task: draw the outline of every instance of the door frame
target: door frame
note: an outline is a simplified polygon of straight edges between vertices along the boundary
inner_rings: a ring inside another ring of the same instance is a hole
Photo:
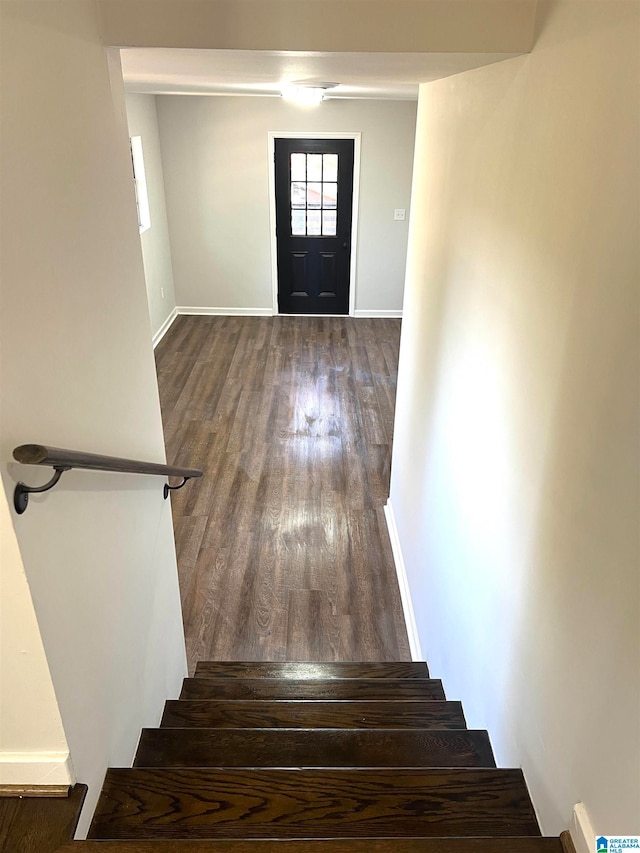
[[[278,315],[278,278],[276,222],[275,175],[275,138],[322,139],[349,139],[354,141],[353,187],[352,206],[350,271],[349,272],[349,316],[355,316],[356,277],[358,230],[361,132],[327,131],[268,131],[268,161],[270,230],[273,314]]]

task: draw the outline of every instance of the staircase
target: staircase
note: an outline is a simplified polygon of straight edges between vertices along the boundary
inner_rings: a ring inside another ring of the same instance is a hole
[[[88,837],[97,841],[74,842],[62,849],[71,853],[289,853],[557,853],[569,853],[559,838],[542,838],[521,770],[496,768],[487,732],[468,730],[460,703],[446,701],[440,680],[431,680],[425,663],[268,663],[200,662],[194,678],[185,679],[180,700],[167,702],[160,728],[143,730],[133,768],[108,770]]]

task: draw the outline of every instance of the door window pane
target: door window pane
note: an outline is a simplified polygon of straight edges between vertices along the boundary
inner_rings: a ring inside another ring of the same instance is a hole
[[[307,207],[311,209],[321,208],[322,204],[322,183],[307,183]]]
[[[323,208],[337,208],[337,183],[323,183],[323,191],[322,204]]]
[[[293,210],[292,211],[292,236],[305,236],[306,232],[306,214],[305,210]]]
[[[306,183],[302,182],[292,182],[291,187],[291,204],[292,208],[300,208],[304,209],[306,206]]]
[[[321,236],[321,210],[307,210],[307,236]]]
[[[292,153],[290,158],[291,168],[291,181],[306,181],[306,155],[303,153]]]
[[[338,154],[323,154],[323,181],[330,182],[337,182],[338,166]]]
[[[322,210],[322,232],[323,236],[336,236],[337,230],[337,218],[335,210]]]
[[[307,180],[312,181],[322,181],[323,179],[322,173],[323,161],[323,154],[309,154],[307,157]]]

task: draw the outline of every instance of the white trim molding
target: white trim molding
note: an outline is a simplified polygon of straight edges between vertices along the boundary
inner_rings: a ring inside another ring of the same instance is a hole
[[[574,806],[570,830],[570,835],[577,853],[594,853],[595,849],[595,840],[596,836],[584,804],[579,803]]]
[[[152,340],[154,350],[168,331],[178,315],[178,309],[174,308],[160,328],[154,335]]]
[[[350,268],[349,295],[349,316],[355,316],[355,309],[357,273],[356,264],[357,254],[361,151],[361,132],[327,131],[268,131],[268,155],[269,197],[271,244],[271,259],[273,306],[272,315],[278,315],[278,281],[275,194],[275,174],[274,163],[276,138],[324,139],[352,139],[354,143],[351,247]]]
[[[357,318],[402,318],[402,309],[356,309],[353,315]]]
[[[153,338],[153,347],[155,348],[169,330],[177,317],[181,315],[227,316],[271,316],[278,315],[277,309],[267,308],[214,307],[205,306],[176,306]],[[348,315],[357,318],[402,318],[402,309],[357,309]],[[319,317],[340,316],[344,315],[287,314],[281,316],[299,316],[304,317],[315,316]]]
[[[420,642],[405,564],[402,553],[398,530],[392,505],[389,499],[384,507],[384,511],[391,544],[402,604],[412,659],[416,661],[424,661]]]
[[[27,788],[45,786],[71,786],[75,784],[75,777],[68,752],[35,752],[31,753],[5,752],[0,754],[0,787],[19,786]]]
[[[273,316],[274,312],[271,308],[252,308],[230,307],[213,307],[191,306],[178,306],[176,309],[178,315],[193,315],[216,316]]]

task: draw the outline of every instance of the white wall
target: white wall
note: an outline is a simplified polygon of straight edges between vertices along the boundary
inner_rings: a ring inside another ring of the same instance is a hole
[[[270,165],[267,142],[268,131],[362,131],[362,153],[356,286],[356,311],[401,310],[408,222],[393,221],[394,207],[409,209],[416,106],[414,102],[374,101],[326,101],[314,109],[301,109],[278,98],[234,97],[158,96],[157,101],[177,305],[184,306],[270,310],[273,306],[268,183]]]
[[[638,522],[638,80],[638,4],[634,2],[562,2],[540,3],[538,41],[532,54],[421,87],[392,475],[391,497],[424,652],[451,698],[462,698],[470,727],[488,727],[500,764],[523,766],[545,832],[553,834],[568,826],[574,803],[584,802],[596,834],[640,833],[640,651]]]
[[[48,785],[70,785],[75,781],[69,759],[69,751],[33,605],[5,494],[0,494],[0,786],[21,785],[35,786]]]
[[[109,74],[108,56],[100,42],[95,5],[81,0],[5,0],[2,4],[2,302],[0,314],[1,410],[1,472],[8,501],[18,477],[32,484],[45,483],[51,472],[10,463],[12,447],[28,441],[163,462],[164,447],[133,188],[122,82]],[[80,829],[85,829],[106,765],[129,763],[142,725],[156,724],[166,696],[175,696],[186,668],[170,507],[163,499],[160,478],[75,471],[64,474],[55,491],[33,498],[27,512],[13,521],[77,779],[92,786]]]
[[[126,105],[129,135],[141,137],[151,220],[151,227],[140,235],[152,332],[155,338],[161,330],[175,308],[175,298],[165,199],[163,170],[160,146],[155,97],[151,95],[127,94]]]

